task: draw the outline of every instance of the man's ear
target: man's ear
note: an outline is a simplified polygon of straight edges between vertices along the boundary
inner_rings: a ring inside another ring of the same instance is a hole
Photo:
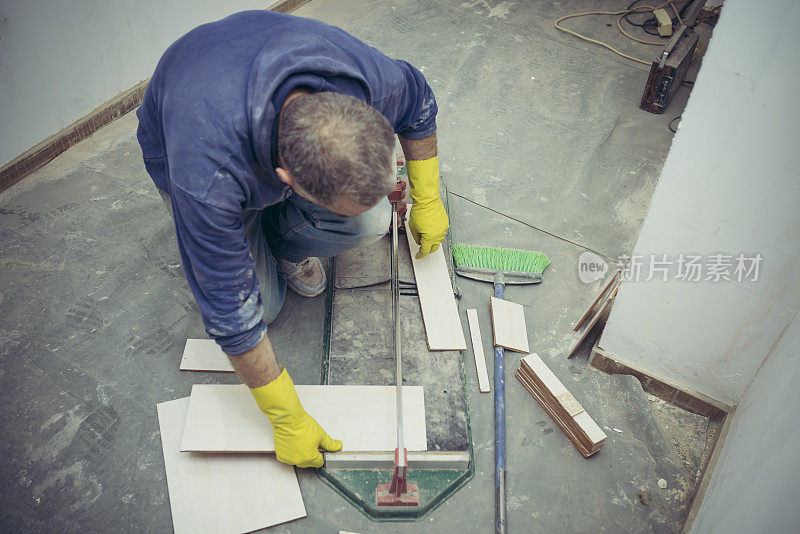
[[[275,170],[277,175],[280,180],[291,187],[295,188],[295,182],[293,178],[287,170],[281,167],[277,167]]]

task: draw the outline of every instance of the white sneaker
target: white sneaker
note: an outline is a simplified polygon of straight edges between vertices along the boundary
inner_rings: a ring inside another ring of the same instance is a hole
[[[279,267],[287,277],[287,281],[289,288],[297,294],[304,297],[314,297],[323,293],[326,287],[326,276],[320,259],[316,257],[309,257],[296,263],[281,259],[278,262]]]

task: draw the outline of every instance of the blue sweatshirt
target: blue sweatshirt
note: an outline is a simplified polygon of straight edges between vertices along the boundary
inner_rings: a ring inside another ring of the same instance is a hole
[[[262,299],[241,217],[246,210],[259,210],[287,199],[292,190],[277,178],[277,116],[287,95],[295,88],[342,93],[356,98],[379,110],[402,137],[419,140],[435,132],[437,107],[434,96],[422,74],[407,62],[391,59],[340,29],[312,20],[266,11],[246,11],[194,29],[170,46],[158,63],[137,113],[140,123],[137,133],[147,170],[157,187],[170,195],[179,248],[187,281],[201,310],[207,333],[229,354],[240,354],[253,348],[265,334]]]

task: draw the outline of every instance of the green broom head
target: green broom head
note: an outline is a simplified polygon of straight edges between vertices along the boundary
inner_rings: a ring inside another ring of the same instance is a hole
[[[465,266],[497,270],[515,271],[541,274],[550,262],[546,254],[540,252],[482,246],[476,246],[465,244],[455,244],[452,248],[453,255],[456,266]]]

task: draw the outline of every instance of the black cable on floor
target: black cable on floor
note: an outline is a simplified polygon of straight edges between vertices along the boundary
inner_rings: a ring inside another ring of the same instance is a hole
[[[644,29],[647,26],[656,26],[657,24],[655,17],[651,17],[640,23],[633,22],[629,17],[631,13],[624,15],[624,20],[633,26],[639,27]],[[634,0],[629,6],[628,4],[627,10],[631,9],[638,3],[643,0]]]
[[[455,196],[480,207],[509,219],[560,240],[594,253],[613,262],[617,260],[610,257],[603,253],[590,248],[586,246],[558,235],[531,224],[508,215],[460,194],[456,193],[452,190],[448,190],[448,194]]]
[[[640,27],[644,32],[654,36],[660,36],[657,30],[658,24],[657,19],[653,16],[639,23],[633,21],[628,17],[634,13],[630,13],[624,16],[624,20],[633,26]],[[692,2],[693,1],[689,0],[677,11],[682,18],[685,12]],[[678,17],[671,17],[673,27],[677,27],[680,23],[679,22]],[[633,8],[637,4],[644,0],[635,0],[626,8],[629,10]],[[656,31],[651,31],[651,28],[656,28]]]

